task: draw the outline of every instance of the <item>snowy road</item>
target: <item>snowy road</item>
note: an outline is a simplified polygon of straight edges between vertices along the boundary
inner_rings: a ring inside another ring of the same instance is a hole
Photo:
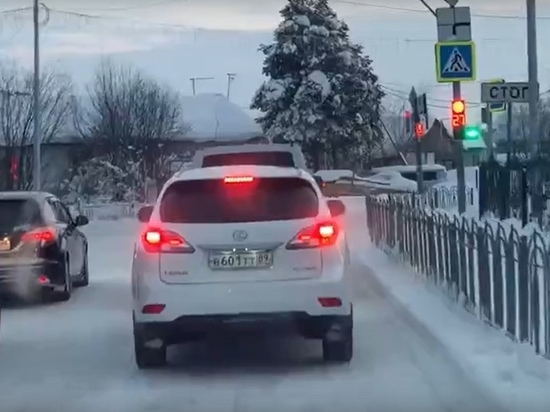
[[[0,339],[0,411],[5,412],[87,412],[103,410],[114,412],[177,411],[201,412],[314,411],[318,412],[338,410],[380,412],[392,409],[397,412],[428,410],[481,412],[496,409],[467,378],[430,334],[419,327],[404,310],[391,302],[377,282],[360,266],[355,267],[355,328],[356,346],[355,357],[350,365],[325,366],[321,361],[320,343],[300,340],[257,341],[253,340],[210,342],[172,349],[170,367],[161,371],[139,372],[134,365],[132,348],[129,275],[132,239],[137,224],[130,222],[96,222],[87,229],[90,242],[91,286],[77,291],[69,303],[4,311]]]

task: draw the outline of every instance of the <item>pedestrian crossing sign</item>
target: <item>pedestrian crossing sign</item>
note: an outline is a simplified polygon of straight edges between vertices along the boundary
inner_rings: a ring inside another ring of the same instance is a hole
[[[476,81],[476,65],[475,46],[474,42],[469,41],[467,42],[440,42],[435,44],[436,70],[436,75],[438,83],[444,83],[462,81]]]

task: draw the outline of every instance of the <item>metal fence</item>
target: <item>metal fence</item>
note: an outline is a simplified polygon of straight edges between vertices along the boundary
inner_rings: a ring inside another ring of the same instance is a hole
[[[537,352],[546,356],[550,356],[550,249],[547,241],[540,232],[525,233],[496,221],[483,222],[473,219],[455,217],[436,211],[416,208],[396,198],[381,199],[370,196],[366,198],[367,222],[371,238],[378,247],[396,255],[432,282],[446,289],[451,296],[483,320],[504,331],[511,339],[532,344]]]
[[[98,219],[101,220],[116,220],[122,218],[135,217],[142,204],[138,203],[131,203],[119,202],[121,203],[91,204],[85,204],[77,203],[70,206],[74,214],[80,214],[85,216],[92,220]]]
[[[550,159],[541,157],[534,159],[529,159],[516,155],[512,155],[503,163],[492,158],[480,165],[480,190],[479,199],[481,216],[489,212],[500,219],[517,218],[524,226],[531,221],[537,222],[541,227],[546,228],[550,227],[550,221],[548,217],[548,211],[550,207]]]
[[[421,194],[414,193],[389,194],[382,196],[387,199],[392,198],[408,204],[410,207],[417,208],[446,209],[447,210],[458,207],[458,190],[456,186],[451,187],[443,187],[431,188]],[[466,186],[466,203],[470,206],[474,206],[476,201],[475,193],[475,189]]]

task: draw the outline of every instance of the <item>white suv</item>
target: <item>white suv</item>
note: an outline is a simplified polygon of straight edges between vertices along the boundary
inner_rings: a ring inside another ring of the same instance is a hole
[[[198,339],[209,333],[229,327],[242,329],[267,327],[271,332],[277,327],[288,327],[307,338],[322,339],[324,360],[349,362],[353,353],[353,328],[349,254],[345,233],[336,219],[346,211],[343,202],[324,199],[311,175],[304,170],[269,166],[223,166],[184,171],[171,178],[164,186],[155,205],[142,208],[139,213],[140,222],[146,223],[135,246],[132,273],[133,317],[136,362],[139,368],[164,366],[167,345]]]

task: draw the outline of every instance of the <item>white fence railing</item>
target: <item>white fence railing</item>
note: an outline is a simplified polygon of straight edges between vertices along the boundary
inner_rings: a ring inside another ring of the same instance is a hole
[[[79,204],[71,205],[70,208],[72,213],[86,216],[89,220],[117,220],[123,218],[135,217],[138,211],[143,205],[140,203],[110,203],[88,204]]]

